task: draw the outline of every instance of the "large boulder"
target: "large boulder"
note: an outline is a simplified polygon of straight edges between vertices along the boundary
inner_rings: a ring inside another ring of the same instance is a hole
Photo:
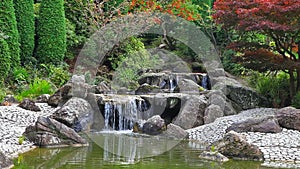
[[[204,124],[203,118],[204,116],[204,112],[207,106],[207,101],[205,96],[203,95],[189,95],[191,96],[186,96],[186,98],[179,113],[172,122],[172,123],[181,127],[184,129],[188,129],[199,126]]]
[[[143,133],[151,135],[156,135],[161,134],[165,129],[166,131],[166,125],[164,119],[163,119],[158,115],[156,115],[154,116],[149,119],[143,124],[142,131]]]
[[[199,94],[199,92],[204,90],[204,88],[200,86],[192,80],[188,79],[183,79],[178,82],[178,86],[180,93],[184,93]]]
[[[217,118],[222,117],[224,116],[224,112],[220,106],[212,104],[213,105],[209,105],[205,110],[203,120],[204,118],[204,124],[208,124],[214,122]]]
[[[259,148],[258,146],[250,144],[246,140],[242,135],[237,133],[233,131],[231,131],[226,134],[225,135],[222,140],[215,144],[218,151],[219,152],[227,157],[230,157],[238,159],[251,160],[255,160],[262,161],[263,159],[263,154]]]
[[[244,110],[260,107],[270,107],[271,105],[269,100],[263,97],[249,87],[248,87],[243,83],[231,77],[226,77],[225,75],[223,76],[211,77],[212,85],[213,83],[212,89],[222,91],[225,95],[231,102],[233,107],[234,107],[237,112]]]
[[[276,119],[273,117],[264,117],[262,118],[258,118],[248,119],[244,121],[237,123],[233,123],[230,127],[226,129],[226,132],[228,132],[232,130],[236,132],[252,132],[271,133],[278,133],[282,131],[282,129],[279,125],[277,119]]]
[[[35,104],[35,102],[29,99],[24,99],[18,106],[26,110],[34,111],[37,112],[42,110]]]
[[[206,96],[208,99],[208,104],[211,105],[215,105],[219,106],[224,113],[224,116],[234,115],[238,113],[237,112],[232,105],[231,101],[227,98],[223,92],[219,90],[210,90],[206,95]]]
[[[48,104],[55,107],[60,106],[61,106],[69,100],[70,98],[75,97],[86,98],[89,92],[93,92],[94,94],[96,91],[95,86],[92,86],[86,83],[85,81],[85,77],[82,75],[73,75],[70,81],[59,89],[51,96],[50,97],[48,101]]]
[[[0,168],[12,168],[13,167],[13,163],[12,160],[11,160],[5,156],[1,151],[0,154]]]
[[[164,132],[163,130],[162,136],[164,136],[168,138],[179,139],[183,139],[187,137],[188,136],[188,132],[187,132],[183,129],[180,127],[171,123],[168,126],[167,124],[167,128]]]
[[[260,107],[270,107],[270,105],[269,101],[265,98],[261,96],[256,92],[250,89],[245,87],[233,86],[227,85],[226,87],[227,91],[227,95],[226,96],[233,102],[237,105],[243,110],[245,110]]]
[[[30,126],[26,128],[26,130],[24,134],[28,139],[36,145],[42,147],[52,147],[52,146],[56,147],[56,146],[60,147],[60,146],[87,145],[87,141],[84,139],[79,135],[71,128],[51,118],[45,117],[39,117],[37,121],[34,126]]]
[[[72,128],[77,132],[82,131],[88,131],[93,122],[93,110],[89,102],[84,99],[80,98],[74,97],[69,100],[59,109],[51,115],[52,118]]]
[[[51,106],[58,107],[56,106],[61,106],[65,103],[71,98],[72,98],[71,90],[72,88],[72,84],[66,84],[59,89],[52,95],[49,97],[48,104]]]
[[[276,113],[276,117],[278,120],[280,126],[284,128],[296,130],[300,131],[300,110],[292,107],[287,107],[285,108],[279,109]]]

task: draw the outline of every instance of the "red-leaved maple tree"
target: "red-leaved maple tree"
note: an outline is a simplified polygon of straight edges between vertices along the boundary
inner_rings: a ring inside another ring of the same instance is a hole
[[[216,11],[213,17],[218,24],[222,24],[224,29],[236,30],[241,36],[246,35],[248,36],[258,34],[264,36],[264,41],[249,41],[249,38],[241,38],[242,40],[234,42],[229,47],[241,53],[240,61],[247,67],[252,69],[261,71],[274,70],[280,70],[284,71],[290,75],[290,94],[292,98],[295,95],[296,91],[300,91],[300,22],[300,0],[217,0],[214,4],[214,10]]]

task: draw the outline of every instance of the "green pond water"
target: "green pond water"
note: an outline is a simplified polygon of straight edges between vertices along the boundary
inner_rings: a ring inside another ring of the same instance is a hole
[[[51,148],[37,148],[23,154],[20,154],[18,159],[14,159],[15,167],[13,168],[43,168],[80,169],[84,168],[107,169],[267,169],[266,167],[262,167],[260,162],[231,160],[225,163],[221,163],[202,160],[198,158],[199,155],[202,150],[201,145],[187,141],[165,142],[165,144],[161,141],[140,137],[134,137],[134,139],[121,135],[108,134],[104,136],[89,137],[89,147],[83,147]]]

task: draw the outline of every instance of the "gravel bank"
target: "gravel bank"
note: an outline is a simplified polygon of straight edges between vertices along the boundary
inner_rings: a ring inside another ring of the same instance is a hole
[[[9,106],[0,106],[0,151],[4,153],[7,156],[11,158],[17,157],[18,154],[29,150],[33,148],[33,144],[25,140],[21,146],[19,143],[19,138],[24,132],[27,126],[32,125],[34,124],[39,116],[47,116],[53,113],[56,109],[53,108],[49,106],[45,103],[37,103],[37,104],[41,109],[43,111],[37,112],[29,111],[16,106],[17,105]]]
[[[279,133],[269,133],[247,132],[241,133],[246,136],[248,142],[258,146],[264,155],[264,161],[263,166],[271,167],[292,168],[300,168],[300,132],[293,130],[283,129],[283,131]],[[241,122],[250,118],[256,118],[266,116],[274,116],[276,109],[261,108],[257,108],[241,112],[240,114],[236,115],[218,118],[216,121],[210,124],[187,130],[189,134],[189,140],[195,140],[203,144],[210,144],[221,139],[224,135],[226,130],[232,123]]]

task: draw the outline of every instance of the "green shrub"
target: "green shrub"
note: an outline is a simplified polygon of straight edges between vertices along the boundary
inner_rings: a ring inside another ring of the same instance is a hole
[[[52,84],[54,84],[56,88],[58,88],[65,84],[67,82],[68,82],[71,76],[69,72],[68,71],[68,66],[66,65],[55,66],[51,64],[41,64],[41,68],[42,68],[47,72],[44,72],[46,76],[48,76]]]
[[[266,76],[262,74],[255,75],[255,79],[252,79],[252,83],[255,87],[258,92],[264,96],[272,101],[274,107],[283,107],[288,105],[289,104],[289,78],[287,74],[283,73],[281,73],[274,75],[270,76]]]
[[[66,43],[67,47],[66,58],[68,59],[72,59],[77,55],[79,50],[76,50],[76,49],[81,47],[78,47],[82,44],[85,38],[85,37],[77,35],[76,34],[75,24],[71,23],[67,18],[66,20]]]
[[[125,87],[129,89],[136,89],[138,86],[139,71],[143,69],[149,69],[153,68],[160,63],[159,61],[159,57],[156,55],[150,55],[147,50],[143,49],[142,48],[141,50],[128,54],[123,61],[116,70],[115,73],[112,85],[112,87],[116,89],[120,87]]]
[[[222,63],[225,70],[234,75],[237,75],[238,76],[243,74],[248,70],[241,65],[234,62],[233,58],[235,54],[235,52],[231,50],[228,50],[224,51],[222,59]]]
[[[52,94],[54,92],[52,84],[49,81],[37,78],[35,78],[32,84],[29,84],[28,88],[24,90],[19,94],[16,97],[16,99],[20,101],[24,99],[25,98],[35,98],[43,94]]]
[[[28,70],[22,67],[17,67],[13,69],[13,78],[14,82],[20,85],[28,83],[29,81],[30,76],[28,71],[26,71]]]
[[[0,85],[3,84],[4,79],[6,78],[9,72],[10,68],[10,59],[11,59],[8,45],[4,39],[0,36],[0,75],[1,73],[0,80]]]
[[[300,92],[297,92],[297,93],[294,97],[292,101],[292,106],[298,109],[300,108]]]
[[[63,7],[64,1],[62,0],[56,0],[46,1],[46,0],[41,2],[39,13],[39,16],[37,28],[37,47],[36,56],[40,63],[46,63],[59,64],[63,61],[66,51],[66,27],[64,9],[64,5]]]
[[[19,34],[17,28],[16,18],[15,15],[15,11],[13,5],[13,0],[4,0],[0,1],[0,31],[9,37],[6,40],[6,41],[8,45],[11,58],[10,61],[11,68],[16,67],[20,65],[20,53]]]
[[[121,43],[119,48],[114,51],[114,52],[108,59],[110,62],[111,66],[115,71],[119,65],[125,60],[125,58],[129,56],[133,53],[140,50],[145,49],[145,47],[141,39],[134,37],[130,37]]]
[[[20,53],[21,63],[27,63],[31,61],[32,59],[34,47],[35,26],[34,25],[34,1],[32,0],[20,1],[22,0],[14,0],[14,5],[17,23],[18,30],[20,37],[19,41],[20,43]]]

